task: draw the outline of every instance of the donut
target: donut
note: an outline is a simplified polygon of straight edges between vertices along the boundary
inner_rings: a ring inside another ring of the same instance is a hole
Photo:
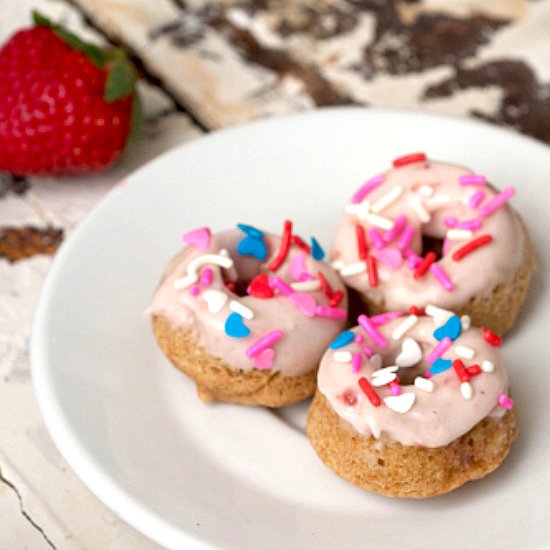
[[[322,358],[318,374],[318,387],[307,417],[307,436],[322,462],[340,476],[361,488],[389,496],[407,498],[427,498],[449,492],[469,481],[481,478],[496,469],[507,455],[517,432],[515,406],[510,394],[509,382],[498,351],[502,338],[488,330],[470,327],[470,320],[429,304],[430,316],[407,315],[393,312],[369,317],[363,314],[358,317],[359,325],[338,335]]]
[[[431,304],[470,316],[475,326],[484,326],[501,336],[511,328],[524,301],[536,262],[526,229],[518,215],[507,203],[516,194],[513,186],[499,192],[487,182],[485,177],[461,166],[428,160],[424,153],[416,153],[393,160],[393,168],[369,180],[357,190],[346,207],[335,236],[332,253],[333,266],[338,269],[346,284],[357,292],[371,314],[387,311],[403,311]]]
[[[292,223],[286,220],[282,237],[267,233],[249,225],[239,224],[237,228],[213,234],[206,226],[187,232],[182,238],[186,245],[168,264],[150,306],[153,329],[158,344],[173,365],[193,379],[199,396],[204,402],[219,401],[274,407],[284,406],[311,396],[315,390],[317,367],[327,345],[346,323],[347,311],[347,295],[343,284],[337,274],[323,258],[325,253],[315,238],[311,238],[311,246],[292,232]]]

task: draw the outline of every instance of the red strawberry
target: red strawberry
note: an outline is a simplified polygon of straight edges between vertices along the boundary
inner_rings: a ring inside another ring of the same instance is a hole
[[[135,71],[121,49],[106,51],[87,43],[35,12],[34,27],[17,32],[0,51],[0,169],[19,175],[74,175],[103,169],[113,163],[122,155],[131,133],[135,130],[139,112],[139,103],[135,90]]]

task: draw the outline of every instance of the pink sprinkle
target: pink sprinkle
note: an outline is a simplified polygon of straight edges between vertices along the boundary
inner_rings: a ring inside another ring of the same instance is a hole
[[[345,319],[347,316],[347,310],[340,308],[334,308],[325,306],[317,305],[315,312],[317,316],[330,318],[331,319]]]
[[[499,397],[498,402],[501,406],[509,410],[513,408],[514,403],[513,399],[508,396],[502,393]]]
[[[380,232],[377,228],[372,228],[369,230],[369,234],[373,243],[374,247],[377,249],[382,249],[385,247],[385,243]]]
[[[354,194],[351,199],[351,203],[356,204],[361,203],[366,196],[383,183],[384,179],[384,175],[381,174],[374,177],[370,180],[364,183]]]
[[[261,353],[264,350],[270,347],[275,343],[283,336],[283,332],[280,330],[275,330],[262,337],[249,347],[245,352],[248,357],[254,357]]]
[[[208,267],[205,267],[201,274],[200,280],[200,284],[203,286],[210,286],[212,282],[213,278],[213,272],[212,268]]]
[[[431,378],[433,374],[428,371],[427,370],[424,374],[424,377],[427,379]]]
[[[354,353],[352,356],[351,367],[352,365],[352,372],[358,373],[361,369],[362,363],[362,356],[358,353]]]
[[[362,314],[357,319],[359,324],[363,329],[366,333],[374,342],[378,346],[384,348],[388,345],[387,341],[378,330],[374,326],[366,315]]]
[[[458,223],[458,224],[457,228],[462,229],[466,229],[475,230],[480,228],[482,224],[481,220],[477,218],[469,220],[468,220]]]
[[[457,218],[455,217],[448,217],[443,220],[445,225],[448,227],[453,228],[457,226],[458,222]]]
[[[360,344],[364,341],[364,337],[362,333],[357,333],[355,336],[354,341],[359,344]]]
[[[446,238],[447,239],[444,239],[442,246],[442,254],[443,256],[447,255],[448,252],[452,244],[452,241]]]
[[[474,185],[480,186],[485,185],[486,181],[486,177],[482,175],[478,174],[470,174],[459,177],[459,184],[463,186],[467,186]]]
[[[199,294],[200,296],[200,287],[197,285],[193,285],[189,288],[189,292],[193,297],[197,297]]]
[[[276,276],[269,279],[269,285],[273,288],[279,290],[280,293],[286,295],[284,296],[289,296],[295,292],[285,281],[283,281],[280,277]]]
[[[363,352],[368,358],[371,358],[374,352],[373,351],[370,347],[364,345]]]
[[[448,337],[444,337],[435,347],[427,357],[427,361],[430,365],[433,364],[436,359],[442,356],[442,354],[449,349],[452,344],[452,340]]]
[[[437,263],[433,263],[430,267],[430,270],[438,280],[444,289],[451,292],[454,288],[454,284],[442,268]]]
[[[479,209],[479,215],[482,217],[488,217],[501,207],[510,199],[515,195],[516,191],[515,187],[508,187]]]
[[[409,246],[412,240],[415,230],[411,224],[407,224],[400,237],[398,241],[398,247],[402,252],[406,250]]]
[[[299,276],[298,281],[302,282],[307,281],[315,280],[315,277],[310,274],[306,272],[304,272]]]
[[[409,269],[413,270],[417,268],[420,263],[422,262],[422,258],[413,252],[413,251],[409,249],[404,252],[405,259],[406,257],[407,259],[407,264],[409,268]]]
[[[470,198],[468,206],[473,209],[477,208],[483,201],[485,199],[486,195],[484,191],[480,190],[478,190]]]
[[[407,217],[404,215],[400,215],[395,219],[393,228],[385,232],[383,236],[383,240],[387,243],[392,242],[400,233],[407,223]]]
[[[376,315],[370,318],[371,323],[375,326],[379,326],[383,325],[387,323],[391,320],[403,316],[402,312],[393,311],[395,312],[387,312],[382,314]]]
[[[392,395],[396,396],[401,394],[401,389],[400,385],[395,382],[391,382],[389,386],[390,386],[390,390]]]

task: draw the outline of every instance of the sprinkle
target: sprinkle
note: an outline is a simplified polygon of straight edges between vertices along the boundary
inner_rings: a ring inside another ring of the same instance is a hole
[[[452,361],[447,359],[437,358],[434,362],[429,371],[426,372],[425,375],[428,378],[433,375],[438,374],[447,370],[452,366]]]
[[[189,294],[190,292],[191,296],[196,297],[199,295],[200,295],[200,288],[198,285],[194,284],[189,289]]]
[[[423,184],[425,185],[421,185],[418,191],[421,195],[426,197],[430,197],[433,195],[434,191],[433,187],[429,185]]]
[[[361,261],[353,264],[346,265],[340,270],[340,274],[345,277],[347,276],[351,276],[359,274],[365,272],[367,268],[365,262]]]
[[[463,382],[467,382],[470,380],[470,376],[466,370],[463,362],[459,359],[455,359],[452,364],[453,367],[459,379]]]
[[[431,265],[433,264],[437,257],[434,252],[428,252],[419,265],[417,266],[413,276],[417,280],[423,277],[428,270]]]
[[[402,341],[400,353],[396,356],[395,361],[396,365],[403,368],[411,367],[417,364],[421,361],[423,355],[422,348],[416,340],[410,337],[407,337]]]
[[[403,316],[402,312],[393,311],[395,312],[387,312],[373,316],[369,319],[374,326],[380,326],[385,324],[392,320]]]
[[[376,214],[368,213],[365,218],[368,223],[372,225],[381,229],[387,230],[391,230],[394,226],[394,221],[386,217]]]
[[[414,383],[415,387],[422,390],[430,393],[434,391],[435,386],[434,382],[423,377],[419,376],[415,378]]]
[[[468,174],[459,177],[459,184],[463,186],[470,186],[474,185],[479,186],[485,185],[486,181],[486,177],[482,175],[478,174]]]
[[[452,228],[457,226],[458,222],[458,221],[456,217],[448,217],[443,220],[443,221],[446,226]]]
[[[484,218],[489,216],[500,208],[510,199],[515,195],[516,191],[515,187],[508,187],[483,206],[478,210],[479,215]]]
[[[291,286],[287,284],[284,280],[277,276],[269,279],[269,285],[273,288],[278,290],[282,294],[288,297],[294,293],[294,292]]]
[[[361,354],[357,353],[353,353],[351,362],[352,368],[352,372],[358,373],[361,369],[362,363],[362,358]]]
[[[248,235],[252,237],[259,238],[259,239],[263,238],[264,234],[262,231],[252,226],[244,224],[239,223],[237,226],[241,231]]]
[[[409,411],[415,402],[416,396],[413,392],[409,392],[396,396],[389,396],[384,398],[384,402],[388,407],[396,412],[403,414]]]
[[[361,344],[364,340],[364,335],[361,333],[356,333],[355,336],[354,341],[359,344]]]
[[[403,192],[403,188],[400,186],[395,186],[388,192],[371,205],[371,211],[376,214],[380,213],[390,206],[392,204],[399,199]]]
[[[434,322],[436,319],[440,320],[442,324],[448,320],[448,318],[454,315],[454,313],[448,310],[443,309],[431,304],[430,304],[425,307],[425,313],[430,316],[434,318]],[[440,323],[435,323],[438,324]]]
[[[473,235],[472,230],[466,229],[449,229],[446,234],[446,238],[452,241],[459,240],[465,240],[470,239]]]
[[[471,325],[471,320],[470,316],[466,315],[465,315],[460,318],[462,326],[462,330],[465,331],[469,329]]]
[[[407,259],[407,264],[409,268],[409,269],[413,270],[417,268],[420,263],[422,262],[422,258],[414,253],[412,250],[409,249],[404,252],[404,255]]]
[[[425,207],[423,202],[419,197],[415,195],[411,195],[409,198],[411,204],[413,208],[416,212],[419,218],[422,223],[427,223],[431,220],[431,216]]]
[[[491,373],[495,370],[495,365],[492,361],[488,360],[484,360],[481,365],[481,369],[485,372],[487,373]]]
[[[452,315],[445,323],[445,324],[436,329],[433,333],[434,338],[439,341],[445,337],[449,337],[453,341],[457,339],[461,333],[462,327],[460,319],[457,315]]]
[[[471,348],[464,346],[455,346],[454,351],[457,356],[467,359],[472,359],[475,355],[475,350]]]
[[[366,200],[360,204],[350,204],[346,205],[345,210],[348,213],[357,216],[361,220],[365,220],[367,215],[369,214],[370,208],[370,203]]]
[[[249,347],[245,352],[248,357],[255,357],[265,349],[269,348],[275,343],[283,336],[283,332],[280,330],[275,330],[270,332],[266,335],[262,337]]]
[[[406,319],[401,322],[392,332],[392,340],[398,340],[415,325],[418,321],[418,317],[415,315],[409,315]]]
[[[330,345],[329,344],[330,349],[338,349],[350,343],[354,340],[354,332],[347,330],[342,332],[334,339]]]
[[[376,260],[373,256],[368,256],[366,263],[367,265],[367,269],[369,285],[372,288],[378,286],[378,274]]]
[[[210,286],[212,282],[213,278],[213,271],[210,267],[206,267],[202,272],[200,278],[200,284],[203,286]]]
[[[190,286],[194,283],[198,281],[198,270],[205,265],[213,264],[228,269],[233,266],[233,261],[232,259],[221,254],[217,255],[215,254],[204,254],[193,259],[187,266],[187,275],[174,281],[174,289],[179,290],[184,289]]]
[[[345,319],[347,316],[347,310],[340,308],[334,308],[325,306],[317,305],[315,312],[317,316],[324,317],[332,319]]]
[[[238,243],[237,250],[238,253],[243,256],[251,256],[259,260],[264,260],[267,256],[268,253],[266,244],[262,237],[254,237],[251,235],[247,235]]]
[[[365,197],[384,182],[385,176],[381,174],[374,177],[363,184],[354,194],[351,199],[352,204],[356,204],[361,203]]]
[[[412,240],[413,236],[415,232],[415,228],[411,224],[407,224],[400,237],[398,241],[398,249],[402,251],[402,252],[406,250],[409,246]]]
[[[394,168],[398,168],[413,163],[421,162],[426,161],[426,156],[424,152],[414,153],[410,154],[394,159],[392,163]]]
[[[377,407],[381,405],[381,401],[378,395],[369,383],[365,377],[361,377],[358,381],[358,384],[363,392],[367,397],[373,406]]]
[[[373,357],[373,351],[370,347],[366,346],[364,346],[363,349],[363,353],[364,353],[366,357],[371,358]]]
[[[185,233],[181,236],[181,240],[185,243],[196,247],[202,250],[205,250],[209,247],[211,239],[211,233],[209,227],[202,227],[195,229],[191,230]]]
[[[473,365],[466,367],[466,370],[469,376],[473,377],[478,375],[481,374],[482,370],[479,365],[475,364],[477,365]]]
[[[418,307],[413,305],[409,307],[408,313],[411,315],[422,316],[426,315],[426,313],[425,308],[421,307]]]
[[[479,248],[492,242],[493,238],[490,234],[485,234],[469,242],[453,253],[452,258],[455,261],[459,261],[467,255]]]
[[[375,248],[379,250],[384,248],[386,244],[384,241],[380,232],[377,228],[371,228],[369,231],[369,235],[372,241]]]
[[[396,373],[389,371],[385,369],[380,369],[372,373],[371,382],[372,387],[379,387],[387,385],[392,382],[396,381],[397,377]]]
[[[481,220],[477,218],[469,220],[468,220],[458,223],[457,228],[460,229],[466,229],[475,230],[480,228],[482,224]]]
[[[440,283],[443,288],[448,291],[452,291],[454,289],[454,285],[448,276],[439,264],[435,263],[430,266],[430,270]]]
[[[464,399],[469,400],[473,397],[473,388],[469,382],[462,382],[460,386],[460,390],[462,395]]]
[[[233,338],[246,338],[250,333],[250,329],[243,323],[242,316],[238,313],[235,312],[230,314],[227,318],[225,322],[224,329],[226,335]]]
[[[445,239],[443,240],[442,249],[442,256],[446,256],[448,253],[452,245],[452,243],[449,239]]]
[[[497,347],[501,345],[502,343],[502,338],[501,338],[493,332],[488,329],[484,327],[482,327],[482,331],[484,339],[491,345]]]
[[[325,257],[325,253],[323,249],[317,240],[312,236],[311,239],[311,254],[314,259],[319,261],[323,259]]]
[[[324,295],[329,299],[333,296],[334,293],[332,288],[330,284],[324,276],[322,272],[320,271],[319,270],[317,274],[319,279],[320,285]]]
[[[481,190],[478,190],[472,194],[469,200],[468,205],[471,209],[476,209],[484,200],[486,196],[485,192]]]
[[[403,215],[399,215],[395,220],[393,228],[385,232],[383,236],[383,240],[387,243],[389,243],[395,239],[405,226],[407,223],[407,217]]]
[[[363,329],[368,336],[373,340],[375,344],[379,347],[385,348],[388,344],[386,339],[382,335],[375,327],[370,321],[366,315],[362,314],[357,319],[358,323]]]
[[[434,363],[436,359],[441,357],[450,347],[453,341],[448,337],[444,337],[433,349],[427,357],[427,361],[430,365]]]
[[[235,312],[239,314],[243,317],[249,320],[254,318],[254,312],[236,300],[232,300],[229,305],[230,309]]]
[[[512,398],[502,393],[499,397],[498,402],[501,406],[509,410],[513,409],[514,402]]]
[[[297,235],[292,235],[291,240],[292,243],[301,249],[307,254],[309,255],[311,253],[311,249],[308,244],[304,241]]]
[[[351,352],[347,351],[335,351],[333,354],[333,360],[339,363],[347,363],[351,362],[352,358],[352,356]]]
[[[359,259],[364,260],[367,258],[368,252],[366,240],[365,229],[362,225],[358,224],[355,226],[356,232],[357,250]]]
[[[290,242],[292,234],[292,223],[289,219],[284,222],[284,227],[279,250],[276,256],[270,264],[269,263],[268,269],[271,271],[276,271],[282,264],[286,258],[290,247]]]
[[[339,271],[344,267],[344,262],[340,259],[339,259],[331,262],[331,266],[334,270]]]
[[[292,282],[290,285],[291,289],[296,292],[308,292],[318,290],[321,288],[321,282],[316,279],[312,279],[314,280],[309,280],[296,282]]]

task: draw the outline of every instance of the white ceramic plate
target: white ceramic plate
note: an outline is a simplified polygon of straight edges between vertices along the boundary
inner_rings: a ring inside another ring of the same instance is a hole
[[[32,366],[36,392],[47,425],[63,456],[93,492],[122,518],[159,543],[171,548],[291,549],[408,548],[487,548],[550,547],[550,368],[546,362],[550,305],[546,276],[550,207],[550,149],[532,140],[481,123],[420,114],[350,108],[326,110],[260,122],[219,132],[171,151],[135,173],[102,202],[61,249],[47,279],[35,319],[32,341]],[[440,498],[423,501],[399,501],[364,492],[339,479],[321,464],[307,442],[303,428],[307,403],[278,411],[221,404],[207,406],[198,401],[192,383],[169,365],[156,346],[144,313],[165,263],[180,246],[179,235],[185,230],[206,224],[217,230],[243,222],[278,231],[285,217],[294,219],[299,232],[316,235],[328,246],[341,211],[350,194],[367,177],[388,166],[392,158],[419,149],[433,157],[473,166],[501,187],[513,184],[520,188],[514,203],[529,226],[540,262],[525,309],[504,348],[520,413],[521,433],[508,459],[495,474]]]

